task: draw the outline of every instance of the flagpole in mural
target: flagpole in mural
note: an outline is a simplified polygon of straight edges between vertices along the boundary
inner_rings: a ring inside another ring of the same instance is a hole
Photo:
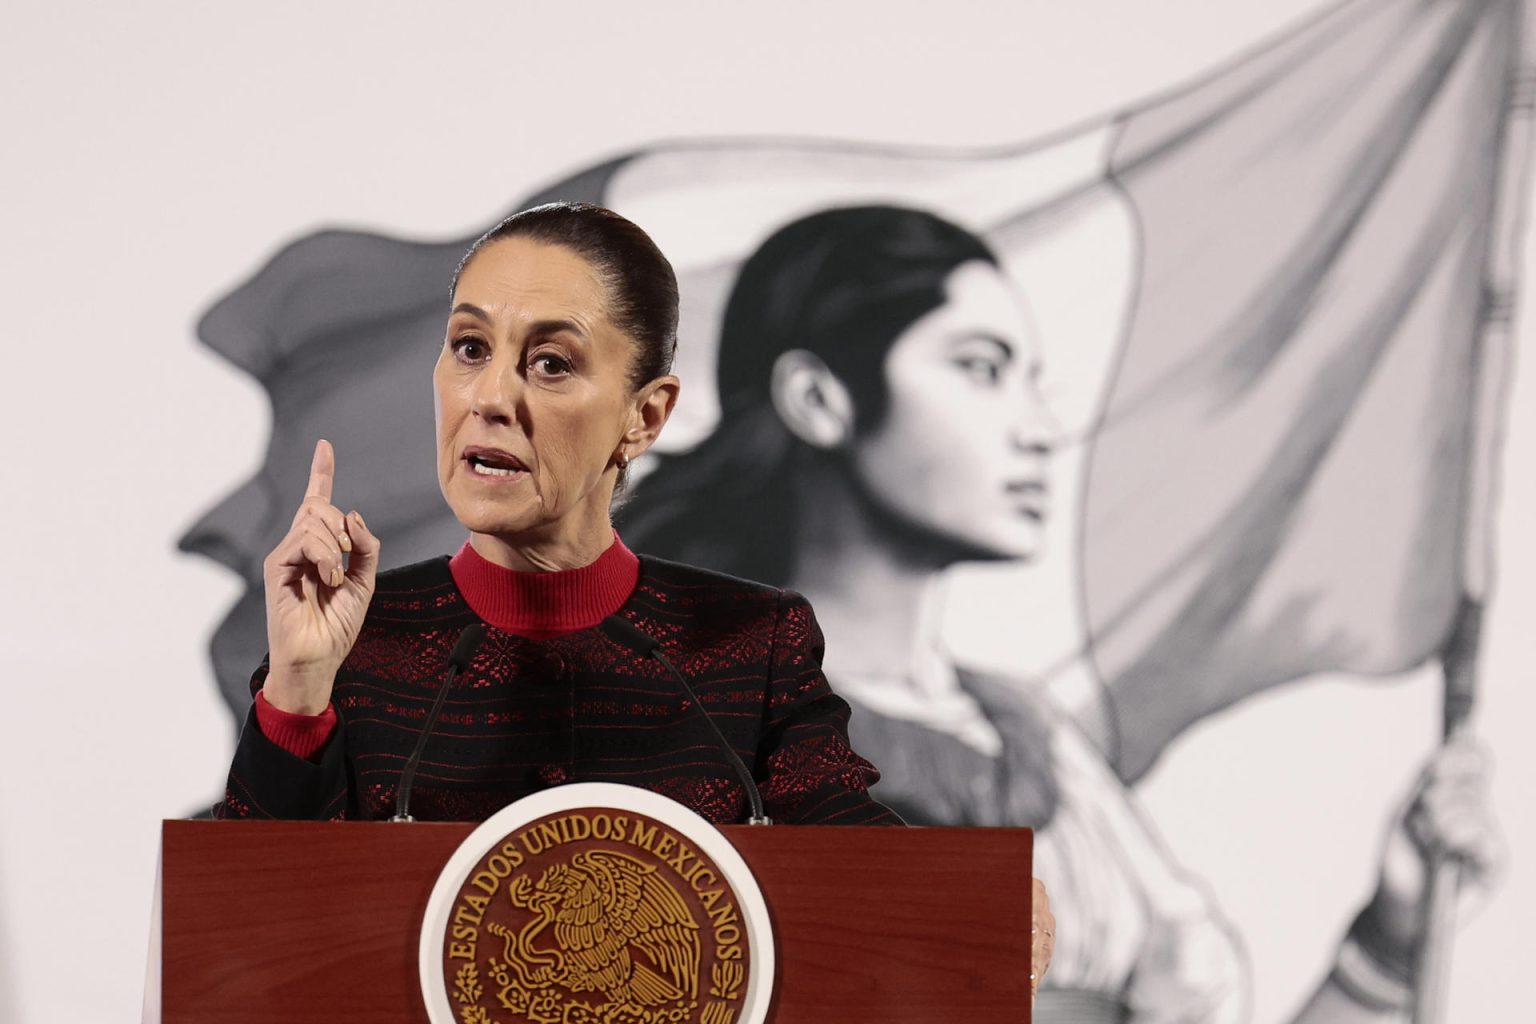
[[[1489,253],[1482,331],[1478,339],[1479,361],[1476,437],[1468,465],[1471,497],[1465,551],[1464,594],[1455,625],[1441,654],[1444,685],[1442,739],[1448,743],[1467,731],[1478,693],[1482,627],[1486,604],[1494,583],[1496,560],[1494,539],[1498,467],[1512,358],[1514,297],[1519,271],[1519,252],[1526,225],[1523,203],[1528,189],[1529,144],[1536,104],[1536,23],[1522,13],[1519,62],[1506,101],[1505,141],[1498,196],[1499,215]],[[1429,876],[1415,988],[1414,1024],[1437,1024],[1445,1019],[1460,865],[1442,856],[1435,859]]]
[[[1413,1024],[1439,1024],[1446,1020],[1453,938],[1460,869],[1456,861],[1439,855],[1432,859],[1428,876],[1418,960],[1413,969],[1414,987]],[[1476,695],[1476,669],[1484,604],[1469,594],[1462,603],[1457,625],[1441,657],[1444,679],[1443,735],[1446,743],[1466,731]]]

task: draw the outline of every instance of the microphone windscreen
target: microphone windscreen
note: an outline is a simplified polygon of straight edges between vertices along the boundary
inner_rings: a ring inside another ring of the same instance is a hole
[[[460,671],[464,670],[476,649],[484,638],[485,634],[485,627],[479,623],[472,623],[464,628],[448,659],[448,665]]]
[[[600,627],[609,638],[622,645],[643,655],[647,655],[661,647],[660,642],[620,616],[616,614],[606,618],[600,623]]]

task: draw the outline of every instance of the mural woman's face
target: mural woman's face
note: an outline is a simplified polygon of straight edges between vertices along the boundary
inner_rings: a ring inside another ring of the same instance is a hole
[[[946,281],[947,302],[910,325],[889,350],[885,364],[889,401],[884,421],[852,444],[852,462],[866,492],[897,518],[960,546],[980,558],[1025,558],[1037,552],[1048,505],[1047,465],[1056,426],[1037,391],[1038,350],[1031,326],[1006,277],[996,268],[979,260],[956,268]]]

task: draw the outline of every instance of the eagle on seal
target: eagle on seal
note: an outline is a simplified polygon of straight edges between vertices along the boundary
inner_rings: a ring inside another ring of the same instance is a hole
[[[573,992],[600,992],[608,1003],[647,1007],[697,996],[700,957],[699,924],[678,891],[658,874],[656,867],[617,851],[594,850],[577,853],[569,863],[548,867],[531,886],[527,877],[518,878],[507,892],[513,905],[534,912],[535,918],[516,933],[494,926],[492,930],[506,939],[506,960],[530,989],[561,985]],[[536,949],[533,942],[551,925],[557,949]]]

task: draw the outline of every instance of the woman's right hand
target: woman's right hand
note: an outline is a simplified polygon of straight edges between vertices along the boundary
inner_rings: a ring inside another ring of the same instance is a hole
[[[1438,860],[1449,860],[1460,866],[1458,908],[1464,912],[1482,905],[1498,876],[1504,859],[1504,845],[1489,799],[1489,769],[1485,750],[1469,735],[1460,736],[1438,749],[1423,770],[1412,793],[1389,827],[1381,862],[1378,889],[1355,927],[1374,956],[1383,963],[1395,965],[1400,973],[1411,976],[1424,925],[1423,912],[1429,878]]]
[[[336,673],[358,637],[375,585],[380,546],[356,510],[344,515],[330,503],[335,469],[334,451],[327,440],[316,444],[307,491],[288,533],[263,562],[270,671],[262,687],[267,701],[279,710],[314,716],[326,710]]]

